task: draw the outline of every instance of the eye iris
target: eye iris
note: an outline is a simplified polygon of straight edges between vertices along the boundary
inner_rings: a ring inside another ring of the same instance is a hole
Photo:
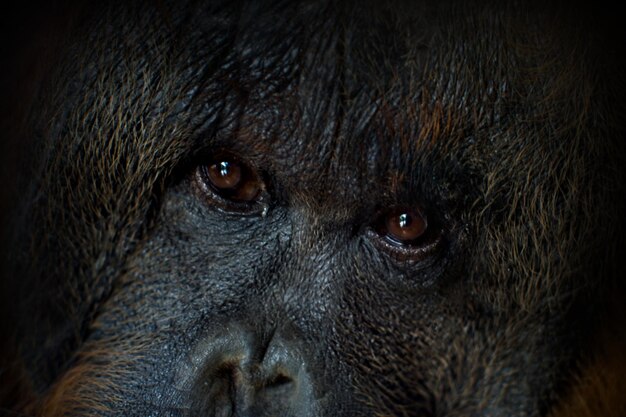
[[[264,188],[264,183],[255,170],[248,165],[234,158],[232,159],[226,156],[221,156],[213,160],[202,168],[203,176],[205,184],[209,186],[213,193],[224,199],[237,202],[249,203],[257,200]]]
[[[242,171],[240,165],[227,161],[221,161],[210,166],[208,170],[208,176],[213,186],[219,189],[232,189],[240,185],[242,178]]]
[[[386,230],[389,238],[400,243],[409,243],[416,240],[425,233],[427,226],[426,218],[421,214],[419,210],[402,210],[404,211],[394,213],[388,216],[386,220]]]

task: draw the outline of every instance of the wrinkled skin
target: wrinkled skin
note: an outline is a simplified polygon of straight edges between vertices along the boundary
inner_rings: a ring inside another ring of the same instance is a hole
[[[5,322],[2,384],[5,407],[36,415],[243,416],[544,416],[564,399],[597,348],[598,323],[608,323],[607,299],[618,290],[623,226],[624,162],[619,50],[598,17],[564,7],[481,3],[275,3],[214,2],[94,5],[73,12],[33,90],[22,124],[10,132],[19,150],[5,219],[3,305]],[[202,170],[221,154],[233,155],[263,180],[263,199],[241,208],[219,198],[207,184]],[[401,245],[385,239],[379,220],[393,207],[420,207],[428,217],[427,241]]]

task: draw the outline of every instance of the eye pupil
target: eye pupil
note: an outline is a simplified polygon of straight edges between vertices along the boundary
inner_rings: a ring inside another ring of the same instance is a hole
[[[224,161],[219,164],[220,168],[220,175],[225,176],[227,176],[229,173],[229,167],[230,163],[225,161]]]
[[[409,225],[411,220],[409,215],[406,213],[404,213],[399,216],[398,217],[398,224],[400,228],[405,228]]]

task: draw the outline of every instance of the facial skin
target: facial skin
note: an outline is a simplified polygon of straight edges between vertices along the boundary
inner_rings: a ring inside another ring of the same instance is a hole
[[[621,198],[624,188],[621,100],[615,46],[594,18],[555,5],[470,3],[223,2],[93,4],[74,13],[42,78],[17,139],[26,138],[16,182],[24,185],[6,217],[5,293],[3,315],[7,318],[3,386],[6,407],[37,415],[365,417],[402,416],[545,416],[565,397],[594,353],[599,321],[607,322],[606,301],[623,269],[619,263],[624,229]]]

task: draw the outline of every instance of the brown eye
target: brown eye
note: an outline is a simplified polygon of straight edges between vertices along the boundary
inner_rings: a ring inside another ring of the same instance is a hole
[[[384,232],[389,239],[397,243],[404,244],[409,244],[415,241],[421,237],[426,233],[428,224],[426,218],[419,209],[400,209],[391,212],[385,216]]]
[[[228,161],[223,161],[215,163],[208,167],[207,172],[208,177],[212,185],[218,189],[232,189],[240,185],[242,177],[242,169],[238,164]]]
[[[218,193],[224,197],[232,200],[249,202],[254,200],[258,197],[262,190],[263,184],[253,170],[239,162],[231,160],[225,159],[212,162],[206,169],[206,175],[210,186]]]
[[[228,153],[223,153],[215,156],[206,163],[199,166],[196,177],[201,189],[206,193],[212,203],[227,212],[248,213],[259,211],[266,213],[266,204],[261,205],[265,188],[265,184],[258,172],[249,164]]]
[[[442,230],[431,218],[430,222],[425,211],[420,207],[397,206],[380,212],[374,226],[368,233],[376,245],[396,259],[404,261],[422,261],[435,253],[442,242]]]

